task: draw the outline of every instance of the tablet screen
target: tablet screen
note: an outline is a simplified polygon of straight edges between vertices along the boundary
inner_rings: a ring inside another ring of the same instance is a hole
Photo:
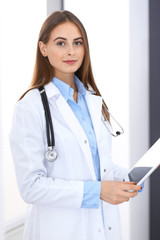
[[[137,167],[133,168],[129,174],[128,173],[129,179],[131,182],[135,182],[137,184],[152,168],[153,167]]]

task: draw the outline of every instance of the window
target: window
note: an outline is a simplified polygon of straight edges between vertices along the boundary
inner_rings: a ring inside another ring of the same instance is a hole
[[[0,116],[0,141],[1,146],[0,155],[1,164],[3,165],[3,172],[0,176],[0,182],[3,182],[3,188],[4,192],[2,201],[4,205],[4,218],[5,226],[11,223],[24,218],[24,214],[26,207],[26,205],[20,196],[18,191],[13,163],[10,151],[8,136],[11,124],[14,106],[18,99],[28,87],[31,80],[34,65],[36,48],[37,41],[40,28],[47,14],[47,5],[46,0],[31,0],[25,1],[17,0],[11,1],[13,0],[6,1],[4,0],[0,2],[0,30],[1,34],[0,43]]]

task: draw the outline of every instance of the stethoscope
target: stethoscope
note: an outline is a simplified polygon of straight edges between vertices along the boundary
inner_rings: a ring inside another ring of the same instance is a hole
[[[45,113],[46,122],[46,126],[47,138],[48,148],[45,155],[47,161],[52,162],[56,160],[58,156],[58,155],[54,148],[55,146],[55,140],[53,126],[51,116],[49,105],[46,93],[44,87],[42,86],[43,87],[39,87],[38,89],[40,93],[44,109]]]
[[[58,156],[58,155],[54,148],[55,146],[55,141],[54,132],[51,115],[49,105],[47,96],[45,90],[43,86],[42,86],[38,88],[38,89],[40,93],[42,102],[43,104],[45,115],[46,122],[46,126],[47,140],[48,148],[45,155],[46,160],[47,160],[50,162],[52,162],[56,160]],[[104,104],[104,106],[106,110],[109,114],[110,116],[110,120],[112,119],[116,124],[120,130],[114,132],[112,126],[108,121],[103,119],[103,122],[108,130],[112,136],[116,137],[120,135],[125,132],[121,126],[110,113],[106,107]]]

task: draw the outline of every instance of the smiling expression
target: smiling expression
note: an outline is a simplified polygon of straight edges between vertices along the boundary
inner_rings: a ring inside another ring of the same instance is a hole
[[[84,44],[83,40],[82,35],[79,29],[74,23],[70,22],[66,22],[61,24],[60,24],[54,28],[51,32],[49,40],[46,44],[40,41],[39,45],[41,52],[44,57],[48,57],[49,62],[53,66],[54,70],[54,76],[60,79],[64,77],[65,75],[69,75],[73,76],[75,72],[79,69],[83,61],[85,52],[84,49]]]

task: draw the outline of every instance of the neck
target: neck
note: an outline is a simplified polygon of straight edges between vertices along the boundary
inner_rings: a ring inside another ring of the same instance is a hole
[[[74,82],[74,73],[70,74],[59,74],[61,75],[57,74],[55,74],[53,75],[62,81],[66,83],[73,89],[75,90],[73,91],[77,91],[77,88]]]

